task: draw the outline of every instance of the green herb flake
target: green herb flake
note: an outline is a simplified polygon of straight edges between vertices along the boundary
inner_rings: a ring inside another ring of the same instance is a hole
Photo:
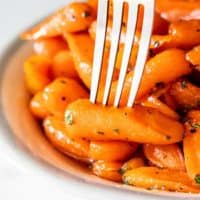
[[[195,182],[200,185],[200,174],[197,174],[195,177]]]
[[[123,183],[126,185],[132,185],[128,182],[130,181],[126,178],[124,178]]]
[[[90,17],[91,15],[90,11],[88,11],[86,10],[83,14],[84,18]]]
[[[181,82],[181,88],[183,89],[187,88],[187,82],[185,80]]]
[[[103,135],[104,135],[104,132],[100,131],[97,131],[98,134]]]
[[[123,175],[125,172],[122,168],[118,170],[118,173],[121,175]]]
[[[120,134],[120,130],[116,128],[117,129],[114,129],[112,130],[118,134]]]
[[[65,116],[65,121],[67,125],[72,125],[74,123],[73,119],[73,115],[71,111],[67,110],[69,111],[66,111]]]

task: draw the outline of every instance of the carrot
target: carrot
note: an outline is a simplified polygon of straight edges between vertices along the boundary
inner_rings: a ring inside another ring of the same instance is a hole
[[[50,58],[51,58],[56,55],[59,51],[66,50],[68,48],[67,43],[61,38],[63,37],[56,37],[52,38],[44,39],[39,39],[35,41],[34,40],[33,46],[35,53],[40,55],[44,55]]]
[[[94,42],[89,36],[89,35],[85,33],[77,34],[73,34],[65,33],[65,37],[69,45],[69,47],[73,56],[76,69],[79,75],[79,76],[85,85],[90,89],[91,83],[92,68],[93,62]],[[107,72],[108,58],[108,53],[104,55],[103,63],[101,80],[101,84],[104,85]],[[116,80],[118,77],[118,72],[117,70],[114,74],[113,80]],[[79,45],[81,44],[88,44],[86,45]]]
[[[54,77],[66,77],[74,79],[78,79],[78,75],[76,71],[73,59],[70,51],[66,50],[65,51],[61,51],[57,53],[53,59],[52,69]]]
[[[48,109],[46,108],[45,101],[43,97],[43,92],[38,92],[40,93],[36,93],[32,99],[31,98],[30,107],[31,113],[38,118],[43,119],[49,115]]]
[[[99,160],[101,161],[97,161],[93,163],[92,168],[93,173],[98,176],[112,181],[120,182],[122,181],[122,177],[120,173],[120,169],[122,165],[122,163],[118,162],[110,162]]]
[[[95,13],[91,7],[86,3],[80,2],[75,2],[70,4],[69,4],[52,15],[46,19],[42,22],[31,29],[21,34],[21,38],[28,40],[34,40],[42,38],[48,38],[52,37],[61,36],[63,32],[63,31],[76,32],[87,30],[91,23],[94,19],[95,17]]]
[[[169,29],[169,34],[172,35],[174,45],[178,47],[187,48],[189,48],[200,44],[200,20],[193,20],[189,21],[180,21],[170,24]]]
[[[176,103],[179,109],[185,110],[186,111],[197,108],[200,108],[200,88],[194,85],[188,81],[186,80],[182,80],[177,82],[173,84],[172,84],[171,88],[169,92],[171,96],[172,96]]]
[[[146,157],[152,164],[156,166],[161,168],[165,168],[182,171],[185,171],[185,167],[183,155],[181,151],[181,150],[177,144],[163,145],[158,145],[144,144],[143,146],[143,150]]]
[[[57,116],[63,116],[65,110],[68,104],[78,99],[84,98],[88,98],[88,94],[86,90],[77,82],[74,80],[67,78],[59,78],[55,80],[49,85],[45,88],[43,94],[45,101],[46,106],[51,114],[53,114]]]
[[[30,92],[34,94],[43,90],[45,86],[46,86],[50,83],[52,79],[51,66],[52,63],[51,62],[47,57],[40,55],[36,55],[29,57],[25,62],[24,64],[25,78],[27,86]]]
[[[195,65],[200,65],[200,45],[197,46],[191,50],[186,54],[186,58],[191,64],[197,66]]]
[[[98,0],[87,0],[87,3],[92,7],[96,14],[97,14],[98,4]]]
[[[121,168],[120,173],[123,174],[127,171],[137,168],[145,166],[145,162],[143,158],[139,157],[135,157],[131,159],[125,163],[123,165]]]
[[[200,7],[199,0],[193,0],[189,1],[181,0],[157,0],[156,3],[156,11],[161,14],[162,17],[171,22],[183,20],[185,20],[200,19]]]
[[[43,124],[45,131],[46,135],[51,142],[56,148],[62,152],[72,156],[73,157],[77,157],[81,159],[88,158],[89,158],[89,143],[90,142],[79,139],[74,139],[70,138],[66,131],[64,121],[55,117],[53,116],[51,116],[45,119]]]
[[[131,154],[136,151],[136,150],[138,146],[136,143],[120,142],[112,142],[114,141],[104,142],[92,141],[90,144],[90,152],[89,154],[91,159],[95,160],[114,161],[121,161],[125,160],[130,157]]]
[[[194,180],[195,180],[197,184],[200,184],[200,139],[200,111],[198,110],[194,111],[192,111],[188,113],[188,119],[186,123],[185,124],[186,132],[186,136],[183,141],[183,147],[185,159],[185,163],[188,175]]]
[[[195,186],[194,182],[191,180],[185,172],[181,171],[166,169],[161,169],[154,167],[140,167],[126,172],[123,176],[123,182],[126,184],[130,185],[134,185],[134,186],[152,190],[152,189],[156,189],[168,191],[184,192],[199,193],[200,191],[200,187]]]
[[[179,115],[172,109],[167,105],[157,98],[154,96],[152,95],[144,99],[141,103],[143,106],[154,108],[158,110],[162,113],[173,119],[177,120],[179,119]]]
[[[76,137],[80,138],[84,137],[93,140],[107,140],[115,140],[136,142],[141,143],[164,144],[170,144],[181,141],[183,136],[183,128],[182,124],[176,121],[171,119],[154,109],[140,106],[136,106],[132,109],[128,108],[124,108],[104,107],[105,106],[91,104],[88,100],[79,100],[74,102],[67,107],[65,114],[65,118],[66,128],[68,132],[72,137]]]
[[[140,99],[146,95],[148,95],[152,90],[158,83],[166,84],[173,81],[182,76],[190,73],[191,69],[189,64],[185,59],[185,52],[179,49],[170,49],[162,52],[158,54],[154,57],[150,59],[147,63],[145,67],[141,84],[138,92],[137,99]],[[132,79],[133,73],[131,72],[127,74],[121,99],[120,104],[121,105],[126,105],[127,103],[128,98]],[[109,103],[111,105],[113,104],[116,91],[118,83],[116,80],[112,85],[110,94]],[[100,91],[98,97],[98,102],[102,102],[102,100],[104,92],[104,88],[100,88]]]

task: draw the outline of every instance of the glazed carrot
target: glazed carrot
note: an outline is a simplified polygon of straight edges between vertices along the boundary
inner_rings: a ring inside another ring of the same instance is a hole
[[[188,81],[186,80],[181,80],[183,81],[179,81],[173,84],[172,84],[171,88],[169,92],[171,96],[172,96],[176,103],[179,108],[180,109],[184,109],[189,110],[197,108],[200,108],[200,88],[194,85]]]
[[[186,48],[192,47],[200,44],[200,20],[193,20],[189,21],[180,21],[172,23],[169,28],[169,34],[172,35],[173,41],[173,42],[177,47],[181,47]]]
[[[43,92],[39,92],[38,94],[37,92],[31,100],[30,103],[30,109],[33,115],[37,117],[38,118],[42,119],[46,118],[49,114],[47,107],[46,109],[45,101],[43,97]]]
[[[63,121],[52,116],[49,117],[45,119],[43,124],[45,131],[46,135],[53,145],[58,149],[64,153],[66,153],[66,154],[76,158],[77,157],[80,159],[89,158],[89,143],[90,142],[79,139],[71,139],[67,133],[67,132],[65,129],[65,125]]]
[[[125,163],[123,165],[121,168],[120,173],[123,174],[127,171],[137,168],[145,166],[145,162],[143,158],[141,157],[135,157],[131,159]]]
[[[194,111],[192,111],[188,113],[188,120],[185,125],[186,129],[186,136],[184,139],[183,143],[183,147],[185,159],[185,163],[188,175],[194,180],[195,180],[197,184],[200,184],[200,140],[200,111],[198,110]]]
[[[181,151],[181,150],[177,144],[163,145],[158,145],[144,144],[143,146],[143,150],[146,157],[152,164],[160,168],[165,168],[182,171],[185,171],[185,167],[183,155]]]
[[[123,181],[124,183],[129,185],[133,185],[137,187],[141,187],[147,189],[156,189],[168,191],[184,192],[199,193],[200,191],[200,187],[196,186],[195,185],[195,184],[188,176],[185,172],[181,171],[166,169],[161,169],[154,167],[140,167],[126,172],[123,176]]]
[[[95,12],[96,13],[97,13],[98,5],[98,0],[87,0],[87,3],[92,7]]]
[[[78,75],[76,71],[73,59],[70,51],[68,50],[64,50],[66,51],[61,51],[57,53],[55,57],[54,56],[52,66],[53,76],[56,77],[66,77],[76,79],[78,79]]]
[[[197,46],[190,51],[186,54],[186,59],[193,65],[200,65],[200,45]]]
[[[53,114],[57,116],[63,116],[65,110],[68,104],[78,99],[84,98],[88,98],[88,94],[87,92],[79,83],[72,79],[66,78],[59,78],[55,80],[49,85],[44,89],[43,96],[44,97],[46,106],[51,114]]]
[[[50,83],[52,79],[51,66],[52,63],[51,62],[47,57],[40,55],[35,55],[30,57],[25,61],[24,65],[25,77],[25,78],[27,86],[30,92],[34,94],[44,89],[44,87]]]
[[[33,40],[41,38],[46,38],[58,36],[62,35],[63,31],[75,32],[87,30],[91,23],[94,19],[95,17],[95,13],[91,7],[86,3],[80,2],[74,2],[57,11],[56,13],[49,17],[38,25],[27,31],[23,33],[22,32],[21,38],[29,40]]]
[[[65,37],[69,45],[69,47],[73,56],[76,69],[79,75],[79,76],[85,85],[90,89],[91,81],[92,67],[93,61],[94,41],[90,38],[88,34],[84,33],[78,34],[73,34],[65,33]],[[101,84],[104,85],[105,79],[107,73],[108,57],[108,53],[104,55],[103,63],[101,80]],[[118,72],[117,70],[114,74],[113,80],[116,80],[118,77]],[[86,45],[79,45],[81,44],[88,44]]]
[[[69,134],[73,137],[85,138],[93,140],[107,140],[115,140],[136,142],[141,143],[164,144],[170,144],[181,141],[183,136],[183,128],[182,124],[176,121],[169,118],[158,111],[154,109],[140,106],[136,106],[132,109],[128,108],[123,108],[105,107],[101,105],[96,105],[92,104],[87,100],[79,100],[74,102],[67,107],[65,114],[65,118],[66,128]]]
[[[148,107],[154,108],[161,112],[162,113],[173,119],[178,120],[180,118],[178,114],[172,109],[167,105],[157,98],[154,96],[152,95],[148,97],[141,102],[142,105]]]
[[[200,19],[200,7],[199,0],[191,0],[187,1],[183,0],[157,0],[156,3],[156,11],[161,14],[161,16],[167,20],[172,22],[174,21],[185,20]]]
[[[63,37],[56,37],[52,38],[44,39],[39,39],[35,41],[34,42],[33,46],[35,53],[40,55],[44,55],[50,58],[51,58],[56,55],[59,51],[66,50],[68,48],[67,43],[61,38]]]
[[[92,168],[93,173],[98,176],[112,181],[121,182],[122,178],[121,174],[120,173],[120,169],[122,165],[122,163],[118,162],[111,162],[101,161],[97,161],[93,163]]]
[[[120,142],[111,142],[113,141],[108,142],[104,142],[92,141],[90,144],[90,150],[89,155],[91,159],[95,160],[114,161],[121,161],[125,160],[130,157],[131,154],[136,151],[136,150],[138,146],[136,143]]]
[[[149,60],[146,65],[144,71],[142,80],[141,85],[138,92],[137,99],[139,99],[144,96],[149,94],[155,86],[159,83],[166,84],[177,79],[178,78],[191,72],[191,69],[189,64],[185,59],[185,52],[181,50],[177,49],[170,49],[162,52],[158,54]],[[131,82],[132,80],[132,72],[130,72],[127,76],[125,82],[121,100],[119,105],[126,105],[129,94]],[[118,82],[116,81],[117,82],[113,82],[111,89],[109,101],[109,105],[113,105],[115,95]],[[98,98],[98,102],[102,102],[102,101],[104,90],[105,89],[101,88],[99,94]]]

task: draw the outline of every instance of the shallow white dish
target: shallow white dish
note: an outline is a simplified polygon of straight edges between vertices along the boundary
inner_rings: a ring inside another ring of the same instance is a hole
[[[28,105],[29,95],[24,84],[23,71],[23,60],[32,53],[31,43],[22,42],[18,39],[15,39],[0,56],[0,136],[0,145],[2,153],[19,167],[41,176],[45,178],[47,182],[49,181],[54,182],[55,185],[64,191],[76,194],[79,193],[82,198],[99,200],[103,198],[106,199],[125,200],[132,199],[143,200],[170,199],[174,198],[185,199],[191,199],[193,198],[200,199],[199,195],[182,194],[165,192],[151,191],[130,187],[100,179],[90,174],[87,168],[57,152],[48,142],[41,132],[39,127],[34,119],[28,111]]]

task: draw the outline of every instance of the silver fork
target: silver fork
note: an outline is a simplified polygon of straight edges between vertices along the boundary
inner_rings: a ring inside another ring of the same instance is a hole
[[[138,13],[140,5],[144,6],[144,15],[141,36],[138,54],[137,59],[134,70],[134,74],[130,91],[129,98],[127,104],[128,107],[133,107],[137,93],[139,88],[147,58],[151,36],[152,32],[154,13],[155,0],[113,0],[113,23],[111,37],[111,44],[109,60],[104,94],[103,101],[103,105],[107,105],[109,97],[111,86],[113,74],[115,67],[116,60],[120,37],[121,33],[124,3],[128,3],[129,7],[126,36],[125,38],[124,49],[118,83],[114,104],[115,107],[118,107],[121,97],[129,62],[132,49],[134,42],[137,20]],[[105,42],[109,10],[109,0],[99,0],[98,7],[97,25],[95,46],[92,77],[90,99],[92,103],[96,102],[100,79],[104,49],[105,49]]]

